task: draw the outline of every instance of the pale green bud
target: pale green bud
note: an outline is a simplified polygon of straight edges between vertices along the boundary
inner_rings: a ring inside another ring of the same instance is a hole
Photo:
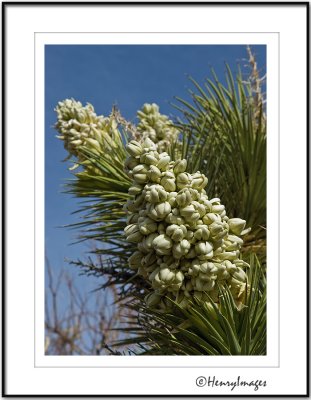
[[[236,271],[232,274],[233,278],[241,282],[246,282],[247,280],[247,276],[245,272],[239,267],[238,267]]]
[[[165,255],[170,254],[170,250],[172,247],[173,243],[169,236],[167,236],[166,234],[162,234],[158,236],[153,240],[153,246],[158,255]]]
[[[166,153],[160,153],[159,158],[159,160],[157,166],[161,171],[165,171],[167,167],[171,160],[169,155]]]
[[[185,226],[184,225],[180,225],[172,224],[173,225],[169,225],[166,230],[166,234],[170,237],[176,242],[178,242],[182,240],[185,236],[187,232],[187,230]]]
[[[176,181],[178,189],[182,189],[186,187],[189,187],[191,183],[192,178],[190,174],[185,172],[178,174]]]
[[[149,170],[147,174],[150,180],[153,182],[159,183],[162,174],[160,170],[155,165],[151,165]]]
[[[222,260],[228,260],[233,261],[237,259],[239,255],[239,251],[233,251],[229,252],[224,252],[217,255],[217,259]]]
[[[192,178],[191,187],[195,189],[202,190],[207,184],[208,180],[204,174],[201,174],[199,171],[192,175]]]
[[[219,318],[214,306],[212,304],[208,299],[206,302],[205,300],[203,307],[207,310],[208,314],[209,315],[216,320],[219,321]]]
[[[148,252],[153,250],[153,240],[158,237],[158,234],[156,233],[152,233],[147,236],[145,236],[140,247],[142,249],[147,252],[148,250]]]
[[[167,200],[168,195],[164,188],[160,185],[153,185],[155,184],[151,185],[147,191],[145,198],[145,200],[149,202],[154,204],[157,203]]]
[[[200,241],[195,244],[195,249],[197,254],[199,255],[203,255],[208,254],[213,251],[213,246],[210,242],[206,241]]]
[[[130,141],[126,146],[126,148],[128,152],[132,157],[136,157],[141,155],[143,150],[142,147],[139,142],[132,140],[134,141]]]
[[[139,217],[138,220],[138,224],[140,232],[144,235],[149,235],[149,234],[157,231],[157,223],[153,220],[147,217]]]
[[[206,213],[206,210],[204,205],[199,203],[200,202],[194,201],[192,203],[194,206],[197,212],[199,213],[201,219]]]
[[[101,148],[101,147],[98,141],[92,138],[85,138],[85,142],[89,145],[88,147],[93,149],[95,150],[99,150],[100,152]]]
[[[207,226],[205,225],[200,225],[200,226],[194,233],[195,240],[196,239],[200,241],[202,240],[204,241],[208,240],[210,235],[210,232]]]
[[[161,202],[163,203],[152,204],[148,204],[147,208],[148,214],[149,217],[156,221],[164,220],[166,217],[171,211],[171,207],[169,203],[167,202]]]
[[[211,213],[207,213],[204,217],[203,215],[203,220],[204,224],[209,225],[213,223],[214,222],[221,222],[221,217],[217,214]]]
[[[228,235],[225,241],[224,242],[224,246],[226,251],[239,250],[241,247],[243,243],[243,240],[240,238],[234,235]]]
[[[176,188],[175,179],[175,178],[174,174],[168,171],[166,172],[164,172],[160,182],[161,184],[167,192],[174,192]]]
[[[236,235],[241,235],[242,232],[245,226],[246,222],[245,220],[238,218],[231,218],[233,219],[229,219],[227,222],[229,226],[230,231]]]
[[[216,269],[217,267],[217,272],[218,280],[225,280],[231,277],[229,271],[224,264],[216,263],[215,262]]]
[[[142,242],[140,241],[142,240],[144,236],[142,235],[138,229],[136,230],[132,233],[126,237],[127,242],[136,243]]]
[[[155,151],[156,151],[156,146],[154,142],[149,138],[148,137],[143,141],[142,145],[143,149],[144,152]]]
[[[216,221],[214,222],[208,226],[209,232],[210,230],[211,237],[217,239],[223,238],[227,233],[224,229],[223,224],[220,222]]]
[[[139,160],[133,157],[128,157],[125,161],[125,169],[130,170],[131,170],[137,166],[138,164],[139,166]]]
[[[167,268],[163,268],[165,269],[161,269],[155,277],[153,283],[153,287],[157,289],[160,289],[165,288],[169,291],[175,291],[179,290],[182,285],[184,278],[184,274],[180,271],[176,272],[171,270]]]
[[[210,262],[201,262],[200,267],[200,271],[201,273],[211,275],[217,273],[218,270],[214,263]]]
[[[227,271],[231,274],[233,274],[236,270],[237,272],[237,266],[235,264],[228,260],[223,261],[222,263],[226,268]]]
[[[137,212],[136,207],[133,200],[128,199],[126,203],[124,204],[123,209],[128,212]]]
[[[176,205],[176,200],[177,192],[169,192],[168,195],[167,201],[170,203],[171,207],[175,207]]]
[[[184,239],[179,242],[173,245],[173,256],[178,259],[182,258],[184,256],[189,252],[191,245],[186,239]]]
[[[194,214],[196,210],[195,209],[194,205],[190,204],[190,205],[180,208],[180,213],[183,217],[187,218],[192,216],[192,214]]]
[[[127,224],[129,225],[137,222],[139,217],[140,216],[136,213],[131,213],[133,214],[129,214],[127,217]]]
[[[239,299],[245,292],[246,287],[246,283],[244,282],[242,282],[233,278],[232,278],[230,282],[230,290],[232,294],[235,299]]]
[[[198,291],[204,291],[208,292],[211,290],[212,290],[215,285],[215,281],[213,279],[203,280],[199,278],[196,278],[194,281],[194,289]]]
[[[144,164],[138,164],[132,171],[133,175],[133,179],[138,183],[142,184],[148,182],[148,178],[147,174],[148,170],[146,167],[149,167]]]
[[[181,225],[185,223],[185,221],[183,217],[177,215],[177,216],[172,213],[171,213],[165,218],[165,222],[169,223],[170,224]]]
[[[149,167],[148,165],[144,164],[140,164],[136,166],[133,169],[133,174],[139,174],[137,173],[143,174],[147,174]]]
[[[173,170],[176,175],[182,173],[186,171],[187,165],[187,160],[185,159],[181,160],[177,160],[175,163]]]
[[[184,189],[183,189],[179,192],[178,193],[176,197],[176,201],[180,207],[185,207],[185,206],[190,204],[195,197],[195,193],[187,188],[186,188]]]
[[[158,161],[158,157],[159,157],[157,152],[155,150],[154,152],[146,153],[142,154],[140,157],[140,162],[149,165],[157,165]]]
[[[220,204],[218,205],[213,205],[212,208],[212,212],[218,214],[222,214],[225,210],[225,206]]]
[[[136,174],[134,175],[133,176],[134,180],[138,183],[143,183],[141,184],[148,182],[148,179],[147,174]]]
[[[133,201],[133,205],[136,209],[137,211],[140,208],[143,203],[145,199],[145,197],[143,193],[135,197],[135,200]]]
[[[234,260],[234,264],[238,267],[241,267],[248,268],[251,266],[243,260],[239,259],[238,260]]]
[[[133,183],[133,185],[129,188],[128,192],[129,194],[134,196],[137,195],[141,193],[143,189],[143,186],[137,183]]]
[[[183,216],[189,224],[193,223],[194,224],[200,218],[200,214],[196,211],[195,207],[191,204],[187,206],[180,209],[180,213],[182,217]]]

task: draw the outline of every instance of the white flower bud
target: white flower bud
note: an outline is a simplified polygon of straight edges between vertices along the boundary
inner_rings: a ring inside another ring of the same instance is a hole
[[[136,213],[132,213],[134,214],[128,214],[127,219],[127,224],[129,225],[137,222],[138,220],[139,215]]]
[[[127,236],[126,238],[127,242],[136,243],[140,243],[144,236],[142,235],[138,229],[137,228],[134,232],[128,235]]]
[[[130,141],[126,146],[126,148],[128,152],[132,157],[136,157],[141,155],[142,153],[142,147],[139,142],[132,140],[134,141]]]
[[[139,217],[138,220],[138,224],[140,232],[144,235],[148,235],[151,233],[156,232],[158,227],[157,223],[153,220],[147,217]]]
[[[239,253],[238,251],[234,251],[228,252],[225,251],[225,252],[218,254],[217,257],[218,260],[228,260],[233,261],[237,259],[239,255]]]
[[[161,255],[170,254],[170,250],[172,247],[173,243],[171,239],[165,234],[162,234],[158,236],[153,240],[153,247],[155,250],[157,254]]]
[[[156,147],[154,142],[150,139],[148,137],[143,141],[142,145],[143,149],[144,152],[155,151],[156,151]]]
[[[174,173],[173,175],[171,172],[167,171],[168,172],[164,172],[160,182],[161,184],[167,192],[174,192],[176,188]]]
[[[180,207],[184,207],[190,204],[195,198],[196,197],[194,191],[187,188],[183,188],[185,189],[180,190],[177,195],[176,197],[176,201]]]
[[[156,233],[152,233],[148,235],[143,238],[141,246],[140,248],[147,252],[148,252],[153,250],[153,240],[158,237],[158,234]]]
[[[138,225],[136,223],[132,223],[134,224],[131,224],[125,227],[124,230],[125,235],[127,236],[131,235],[131,234],[136,232],[138,229]]]
[[[154,151],[155,152],[149,153],[145,153],[140,156],[140,162],[144,164],[151,165],[157,165],[158,161],[158,153]]]
[[[128,157],[125,161],[125,170],[127,171],[131,170],[137,166],[138,164],[139,166],[139,160],[135,159],[137,158],[132,157]]]
[[[149,170],[147,174],[150,180],[153,182],[159,183],[162,174],[160,170],[155,165],[151,165]]]
[[[218,205],[213,205],[212,208],[212,212],[217,214],[221,214],[225,209],[226,208],[222,205],[220,204]]]
[[[195,239],[199,240],[199,241],[203,240],[204,241],[208,240],[210,235],[210,232],[207,226],[205,225],[200,225],[198,229],[195,231],[194,235]]]
[[[148,214],[149,217],[156,221],[164,220],[166,217],[171,211],[171,207],[169,203],[167,202],[161,202],[163,203],[152,204],[148,204],[147,208]]]
[[[177,259],[179,259],[184,256],[189,252],[191,245],[186,239],[184,239],[179,242],[173,245],[173,250],[172,248],[173,254],[173,256]]]
[[[143,186],[136,183],[134,183],[129,189],[129,194],[134,196],[140,194],[142,192],[143,188]]]
[[[214,222],[221,222],[221,217],[217,214],[211,213],[207,213],[203,218],[203,220],[204,224],[209,225],[213,223]]]
[[[185,226],[184,225],[180,225],[172,224],[173,225],[169,225],[166,230],[166,233],[170,238],[176,242],[178,242],[182,240],[185,236],[187,232],[187,230]]]
[[[220,222],[219,222],[216,221],[211,224],[208,226],[212,238],[215,239],[219,239],[225,236],[227,233],[224,229],[223,224]]]
[[[213,246],[210,242],[206,241],[200,241],[195,244],[195,249],[197,254],[200,255],[204,255],[210,253],[212,250],[213,252]]]
[[[245,272],[239,267],[238,267],[236,271],[232,274],[233,278],[241,282],[246,282],[247,280],[247,276]]]
[[[178,189],[182,189],[186,187],[189,187],[191,183],[192,178],[190,174],[185,172],[182,172],[184,173],[180,173],[177,177],[177,179],[176,181]]]
[[[187,165],[187,160],[183,159],[184,160],[177,160],[175,163],[173,170],[176,175],[182,173],[186,171]]]
[[[171,160],[170,156],[166,153],[160,153],[159,158],[159,162],[158,160],[157,167],[162,171],[166,171],[166,169]]]
[[[204,188],[207,184],[208,180],[204,174],[201,174],[198,170],[198,172],[192,175],[192,179],[191,186],[192,188],[200,190],[204,189]]]
[[[160,185],[154,184],[150,186],[146,193],[145,200],[149,202],[154,204],[157,203],[167,200],[168,195],[164,188]]]
[[[228,220],[228,223],[230,231],[236,235],[240,235],[242,232],[246,224],[246,221],[242,219],[238,218],[233,218]]]
[[[215,281],[211,279],[204,281],[199,278],[196,278],[194,281],[194,289],[198,291],[204,291],[208,292],[213,289],[214,285],[215,285]]]
[[[171,213],[165,218],[165,222],[166,222],[170,224],[181,225],[185,223],[185,222],[184,218],[180,216],[176,216],[172,213]]]

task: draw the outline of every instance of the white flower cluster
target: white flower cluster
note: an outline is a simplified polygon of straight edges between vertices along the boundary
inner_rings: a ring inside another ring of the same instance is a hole
[[[177,129],[173,127],[172,122],[167,116],[160,113],[158,105],[154,103],[152,104],[146,104],[136,113],[140,121],[137,126],[137,130],[141,135],[142,140],[148,137],[154,142],[156,146],[158,151],[161,152],[168,150],[169,146],[177,139],[178,131]]]
[[[128,242],[137,244],[137,249],[129,259],[130,267],[137,270],[140,275],[150,282],[153,291],[145,298],[148,306],[168,307],[168,297],[179,303],[182,307],[186,307],[192,297],[208,301],[205,291],[216,301],[219,295],[216,281],[228,284],[235,299],[239,299],[245,291],[246,275],[243,269],[247,264],[239,258],[240,251],[243,241],[239,236],[244,233],[245,221],[238,218],[229,219],[226,215],[225,208],[217,197],[209,200],[204,189],[207,184],[207,178],[199,172],[192,174],[186,172],[187,160],[172,161],[167,153],[159,153],[154,143],[148,138],[142,142],[132,141],[127,145],[127,150],[130,155],[126,161],[126,171],[134,181],[128,192],[134,197],[125,206],[128,213],[128,218],[125,233]]]
[[[117,124],[114,119],[107,117],[97,116],[92,105],[89,103],[83,107],[81,103],[76,101],[73,99],[67,99],[59,103],[55,109],[57,113],[57,121],[55,127],[61,135],[57,137],[64,141],[64,146],[68,153],[77,157],[81,161],[84,159],[79,150],[82,145],[93,150],[93,152],[100,152],[101,148],[110,149],[116,146],[114,138],[118,136],[117,128]]]

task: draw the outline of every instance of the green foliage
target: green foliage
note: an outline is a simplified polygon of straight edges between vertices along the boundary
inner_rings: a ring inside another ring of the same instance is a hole
[[[208,178],[207,194],[212,197],[219,197],[226,207],[229,217],[239,216],[247,221],[248,226],[252,226],[252,232],[246,239],[250,245],[260,246],[265,244],[266,233],[265,229],[266,223],[266,122],[262,101],[258,102],[258,92],[254,98],[251,79],[243,82],[241,72],[234,78],[228,65],[227,68],[227,85],[220,83],[215,73],[213,73],[213,79],[207,79],[202,88],[195,80],[190,78],[196,90],[190,92],[192,103],[177,97],[178,104],[174,106],[182,112],[185,122],[179,121],[177,126],[183,133],[182,157],[187,158],[190,172],[201,170]]]
[[[266,355],[266,282],[264,272],[260,263],[255,256],[251,256],[248,277],[248,293],[243,303],[236,304],[229,289],[225,287],[220,288],[219,303],[214,303],[211,298],[209,303],[198,301],[186,309],[180,308],[177,303],[173,303],[173,307],[171,313],[165,313],[145,307],[139,300],[131,305],[137,313],[140,323],[139,328],[135,324],[126,330],[134,336],[128,339],[116,343],[116,345],[139,345],[141,349],[138,355]]]

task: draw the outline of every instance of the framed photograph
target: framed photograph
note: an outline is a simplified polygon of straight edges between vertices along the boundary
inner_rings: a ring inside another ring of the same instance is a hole
[[[5,2],[2,7],[3,67],[3,343],[3,397],[44,396],[267,396],[309,397],[309,340],[308,199],[309,3],[256,3],[161,2],[23,3]]]

